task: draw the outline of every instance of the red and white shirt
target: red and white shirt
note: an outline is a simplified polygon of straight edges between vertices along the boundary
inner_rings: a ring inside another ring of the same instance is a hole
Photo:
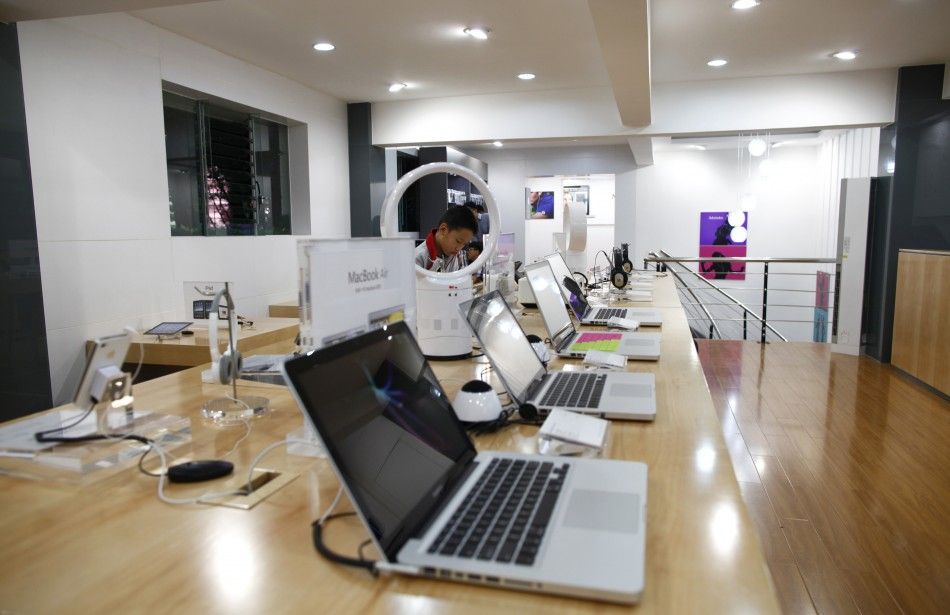
[[[435,272],[449,272],[461,270],[467,265],[464,255],[464,250],[461,250],[453,256],[440,256],[438,247],[436,243],[435,236],[436,229],[432,229],[427,236],[425,242],[416,247],[415,254],[415,263],[425,269]]]

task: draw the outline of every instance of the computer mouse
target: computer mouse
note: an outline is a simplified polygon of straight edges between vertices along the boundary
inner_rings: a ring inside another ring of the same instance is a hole
[[[230,475],[233,471],[233,464],[229,462],[221,460],[195,460],[174,465],[168,468],[167,477],[170,482],[185,483],[201,482],[218,478]]]

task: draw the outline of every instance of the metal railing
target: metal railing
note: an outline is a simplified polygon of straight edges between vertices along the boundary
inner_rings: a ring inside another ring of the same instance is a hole
[[[748,339],[757,335],[760,342],[777,341],[835,341],[836,335],[840,263],[835,259],[809,258],[693,257],[674,257],[663,251],[653,251],[643,261],[647,269],[651,264],[672,274],[690,325],[696,336],[712,339]],[[810,310],[804,318],[801,310]]]

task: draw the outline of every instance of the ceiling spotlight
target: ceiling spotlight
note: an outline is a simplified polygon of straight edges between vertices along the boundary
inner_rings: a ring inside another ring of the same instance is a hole
[[[686,148],[699,151],[704,151],[707,149],[705,146],[697,144],[690,144],[686,146],[688,147]]]
[[[323,52],[332,51],[336,48],[332,43],[326,42],[320,42],[313,45],[314,50]]]
[[[728,61],[724,59],[713,59],[709,61],[708,60],[707,65],[711,67],[721,67],[727,65]]]
[[[857,54],[855,51],[849,50],[844,50],[831,54],[836,58],[843,61],[851,61],[857,58]]]
[[[518,75],[518,78],[522,80],[531,80],[535,79],[536,75],[532,73],[522,73]]]
[[[767,148],[767,144],[763,139],[759,138],[754,138],[749,142],[748,146],[748,150],[751,155],[756,157],[761,156],[766,152]]]
[[[733,9],[740,10],[745,10],[753,8],[760,4],[759,0],[734,0],[731,5]]]
[[[486,28],[466,28],[462,31],[473,38],[480,40],[487,40],[490,30]]]
[[[748,237],[748,233],[746,228],[741,226],[735,226],[731,231],[729,235],[730,240],[734,243],[738,244],[745,243]]]
[[[408,87],[406,83],[396,82],[398,83],[393,83],[388,87],[389,92],[393,93],[398,92]]]
[[[492,145],[495,147],[501,147],[503,146],[503,142],[501,141],[496,141],[498,140],[494,141],[493,140]]]

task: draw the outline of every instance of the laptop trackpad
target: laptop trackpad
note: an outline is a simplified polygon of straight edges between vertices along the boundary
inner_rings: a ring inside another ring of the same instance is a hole
[[[651,385],[641,384],[613,383],[609,389],[611,397],[636,398],[644,398],[649,396],[652,391]]]
[[[617,532],[636,533],[639,524],[640,498],[635,494],[579,489],[572,492],[563,523],[567,526],[595,530]]]

